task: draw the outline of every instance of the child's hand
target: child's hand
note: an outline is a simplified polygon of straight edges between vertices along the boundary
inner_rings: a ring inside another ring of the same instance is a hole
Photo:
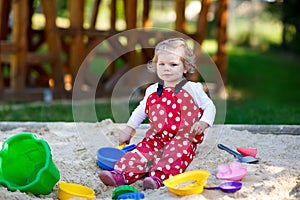
[[[198,135],[204,132],[206,128],[210,127],[209,126],[206,122],[200,121],[196,122],[195,122],[191,128],[191,133],[193,133],[197,135]]]
[[[129,144],[132,137],[135,133],[135,130],[132,128],[128,126],[127,125],[124,129],[120,129],[119,141],[119,145],[126,143],[124,144]]]

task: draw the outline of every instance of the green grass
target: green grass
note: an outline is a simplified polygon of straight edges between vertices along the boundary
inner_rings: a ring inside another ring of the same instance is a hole
[[[8,104],[2,105],[0,111],[0,115],[1,121],[33,121],[44,122],[42,121],[48,122],[63,121],[67,122],[69,121],[73,121],[72,110],[72,105],[60,104],[49,104],[43,103],[35,104],[26,103],[22,104]]]
[[[74,120],[72,108],[72,102],[66,103],[67,102],[61,103],[58,101],[51,103],[45,103],[41,102],[35,103],[10,104],[1,105],[0,111],[0,115],[1,121],[27,121],[48,122],[54,122],[58,121],[69,122],[73,122]],[[110,101],[106,103],[96,103],[95,107],[97,119],[99,121],[109,118],[113,120],[113,115],[111,111],[111,106]],[[137,102],[129,104],[129,111],[131,112],[137,106]],[[80,107],[75,107],[76,109]]]
[[[228,81],[227,86],[233,97],[235,92],[239,94],[238,99],[230,98],[227,102],[227,108],[226,123],[239,124],[239,123],[256,124],[300,124],[300,89],[299,91],[300,79],[298,78],[299,68],[299,60],[292,56],[277,52],[262,52],[250,49],[234,47],[229,48]]]
[[[252,49],[233,46],[229,46],[228,81],[226,87],[229,93],[229,98],[227,101],[227,109],[225,123],[230,124],[300,124],[300,92],[299,87],[300,83],[299,74],[299,65],[300,59],[280,52],[263,52]],[[74,121],[72,111],[72,107],[71,103],[63,103],[58,102],[48,104],[44,103],[34,104],[27,103],[21,104],[3,104],[0,108],[0,117],[2,121]],[[98,103],[95,105],[98,121],[108,118],[113,119],[110,107],[110,103]],[[137,104],[130,105],[131,112]]]

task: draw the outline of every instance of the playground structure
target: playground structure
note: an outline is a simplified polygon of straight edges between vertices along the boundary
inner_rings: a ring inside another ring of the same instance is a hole
[[[52,0],[39,0],[45,20],[45,26],[41,29],[35,29],[32,24],[32,20],[35,11],[34,4],[37,0],[0,0],[0,101],[23,101],[42,100],[45,96],[45,91],[51,91],[51,98],[70,98],[73,84],[81,64],[88,53],[96,46],[107,38],[123,31],[138,28],[143,32],[143,40],[136,36],[127,39],[129,42],[125,45],[131,45],[142,44],[149,41],[150,38],[154,38],[156,43],[168,36],[151,31],[151,20],[150,16],[151,6],[154,0],[110,0],[110,29],[99,30],[96,26],[102,1],[98,0],[93,1],[91,17],[89,21],[89,27],[84,26],[84,9],[86,4],[86,0],[67,0],[70,25],[67,27],[58,27],[56,22],[57,20],[57,8],[56,1]],[[176,17],[174,23],[174,30],[182,33],[192,38],[201,45],[206,37],[208,22],[208,15],[213,5],[215,4],[217,53],[212,57],[219,70],[224,82],[226,82],[227,54],[226,49],[226,43],[227,37],[226,33],[228,0],[201,0],[201,10],[197,16],[196,25],[196,31],[193,33],[187,33],[187,21],[185,16],[186,0],[174,0]],[[152,52],[148,50],[142,50],[142,59],[137,59],[138,54],[133,51],[121,56],[124,64],[123,69],[117,68],[114,61],[108,69],[105,77],[99,81],[98,85],[104,85],[110,90],[113,86],[106,84],[111,84],[113,79],[117,78],[116,74],[121,74],[137,65],[136,61],[143,62],[147,62],[152,56]],[[117,18],[117,2],[122,1],[124,10],[126,26],[124,30],[117,30],[116,24]],[[103,56],[112,57],[114,48],[126,48],[121,42],[117,41],[110,44],[111,48],[106,52],[102,53]],[[40,50],[43,45],[46,46],[46,51],[40,54]],[[138,4],[142,4],[142,14],[139,14]],[[100,96],[110,91],[105,91],[95,96]],[[43,67],[46,63],[49,67],[48,71]],[[141,26],[138,26],[140,20],[142,20]],[[192,79],[198,79],[196,74]],[[138,13],[142,18],[138,19]],[[32,78],[32,72],[36,75]],[[12,15],[12,24],[10,20]]]

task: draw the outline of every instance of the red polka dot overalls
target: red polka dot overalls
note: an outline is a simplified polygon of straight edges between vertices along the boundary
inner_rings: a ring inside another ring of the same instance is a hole
[[[153,93],[148,97],[145,111],[149,118],[150,124],[150,128],[146,133],[146,137],[138,144],[136,149],[128,153],[124,156],[116,163],[115,168],[124,172],[127,184],[130,184],[138,180],[146,175],[159,177],[158,178],[162,181],[170,177],[183,172],[194,158],[197,145],[203,141],[204,134],[194,135],[190,132],[191,127],[195,122],[199,120],[202,114],[202,110],[195,104],[195,102],[191,96],[186,90],[182,89],[175,95],[174,92],[174,88],[167,87],[163,89],[161,96],[156,92]]]

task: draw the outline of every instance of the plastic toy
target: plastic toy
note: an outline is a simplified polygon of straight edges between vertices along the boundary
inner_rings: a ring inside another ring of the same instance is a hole
[[[191,171],[185,172],[181,174],[176,175],[164,181],[163,182],[165,186],[169,189],[169,191],[177,195],[182,196],[194,194],[198,194],[202,193],[204,186],[207,182],[207,178],[208,178],[210,174],[209,171],[205,170],[193,170]]]
[[[2,148],[0,152],[0,184],[7,187],[10,191],[14,191],[19,190],[23,192],[29,192],[35,195],[39,195],[41,194],[45,195],[51,193],[54,185],[57,183],[60,178],[60,174],[57,168],[53,162],[50,148],[48,144],[45,140],[39,139],[32,133],[26,132],[22,132],[24,133],[17,134],[9,138],[3,143]]]
[[[97,160],[97,165],[101,168],[105,170],[107,170],[111,171],[115,168],[111,167],[110,167],[102,163],[100,159]]]
[[[117,147],[119,149],[123,149],[125,147],[125,143],[122,144]]]
[[[123,185],[116,187],[112,194],[112,199],[118,199],[119,196],[123,194],[130,193],[138,192],[138,191],[135,187],[128,185]]]
[[[73,198],[81,198],[89,200],[94,199],[96,198],[95,193],[91,188],[78,184],[63,182],[64,181],[60,181],[58,184],[59,189],[58,192],[58,198],[61,200],[67,200]]]
[[[213,190],[218,189],[224,192],[228,193],[232,193],[237,191],[241,189],[242,185],[242,183],[240,182],[233,181],[231,182],[226,182],[221,184],[217,186],[211,187],[204,187],[204,189],[209,190]]]
[[[107,170],[113,170],[115,163],[123,156],[128,152],[136,148],[136,146],[137,145],[134,144],[126,146],[122,149],[111,147],[105,147],[98,149],[97,154],[97,163],[100,168]]]
[[[238,150],[237,151],[244,156],[252,156],[252,157],[256,158],[257,153],[257,149],[255,148],[244,148],[240,147],[236,149]]]
[[[246,176],[247,172],[247,169],[243,167],[240,166],[242,165],[238,162],[234,162],[229,165],[231,166],[229,166],[225,164],[218,166],[218,171],[217,175],[216,175],[218,179],[227,180],[238,181],[242,179]]]
[[[136,200],[144,199],[144,194],[139,192],[129,192],[131,193],[127,193],[120,195],[119,195],[117,199],[119,200],[123,200],[127,199]]]
[[[219,148],[226,151],[231,154],[238,159],[239,162],[252,163],[257,163],[258,161],[259,160],[251,156],[244,156],[223,145],[221,144],[216,145],[219,147],[217,148]]]

